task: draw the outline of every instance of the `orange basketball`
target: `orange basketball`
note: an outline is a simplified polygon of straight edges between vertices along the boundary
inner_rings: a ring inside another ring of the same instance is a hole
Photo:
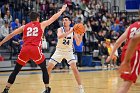
[[[85,28],[83,24],[81,23],[77,23],[79,24],[75,24],[73,28],[74,32],[78,34],[86,33],[85,32]]]

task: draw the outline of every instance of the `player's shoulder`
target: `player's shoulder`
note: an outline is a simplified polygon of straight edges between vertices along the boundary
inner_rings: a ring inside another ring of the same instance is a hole
[[[135,26],[136,26],[140,25],[140,21],[136,21],[138,22],[134,22],[134,23],[130,25]]]
[[[63,29],[63,27],[60,27],[56,30],[58,31],[62,31]]]

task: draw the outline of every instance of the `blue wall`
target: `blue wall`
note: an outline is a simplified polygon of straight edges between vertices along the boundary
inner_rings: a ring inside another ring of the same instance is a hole
[[[140,8],[140,0],[126,0],[125,4],[126,2],[126,9],[129,10],[139,10]]]

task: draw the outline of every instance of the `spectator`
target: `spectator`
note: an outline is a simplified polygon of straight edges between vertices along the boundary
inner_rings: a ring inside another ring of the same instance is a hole
[[[118,50],[116,50],[114,55],[111,61],[111,64],[114,69],[116,67],[116,63],[118,56]],[[115,42],[115,40],[112,40],[111,45],[111,49],[113,49]]]
[[[2,39],[6,37],[9,33],[9,25],[7,21],[4,22],[6,23],[2,26],[1,27],[0,32],[1,30]]]
[[[53,34],[52,30],[48,30],[48,32],[46,36],[46,41],[49,43],[49,47],[54,46],[56,46],[57,41],[56,43],[57,37]]]
[[[32,4],[31,0],[23,0],[22,5],[22,6],[25,16],[27,16],[27,15],[31,10],[32,12],[33,6],[33,2]]]
[[[65,4],[67,4],[69,9],[72,10],[73,10],[72,4],[72,0],[65,0]]]
[[[43,2],[43,3],[40,4],[40,8],[41,12],[43,15],[43,19],[46,19],[46,17],[49,13],[49,2],[45,0]]]
[[[96,37],[99,43],[101,43],[101,41],[105,41],[105,39],[103,35],[103,33],[104,32],[100,31],[96,34]]]
[[[1,39],[4,39],[8,34],[9,36],[9,25],[7,21],[5,21],[5,24],[1,27],[0,31],[1,37]],[[10,41],[5,43],[4,44],[3,46],[8,49],[9,49],[9,45]]]
[[[22,22],[22,26],[26,24],[26,22],[23,18]]]
[[[122,21],[121,21],[119,25],[118,30],[119,34],[122,35],[124,33],[125,29],[125,28]]]
[[[82,11],[86,9],[87,8],[86,3],[86,1],[84,0],[82,0],[82,2],[80,6]]]
[[[91,25],[89,19],[85,25],[85,29],[86,31],[85,36],[86,40],[89,40],[90,36],[90,35],[92,31]]]
[[[110,39],[106,39],[106,43],[108,50],[109,56],[112,50],[113,45],[111,44],[111,40]],[[112,61],[110,62],[110,66],[113,67],[112,62],[115,63],[116,63],[117,59],[117,56],[115,54],[112,58]],[[117,55],[118,55],[118,54],[117,53]]]
[[[22,25],[19,23],[19,19],[15,19],[15,22],[11,22],[12,31],[13,30],[16,28],[20,27]]]
[[[7,3],[8,4],[4,4],[1,9],[1,15],[3,19],[6,13],[9,9],[9,4]]]
[[[111,25],[111,30],[116,31],[114,32],[119,32],[119,28],[118,24],[114,23]]]
[[[98,32],[99,31],[98,28],[98,22],[94,20],[91,20],[91,27],[93,32]]]
[[[108,48],[107,50],[106,42],[104,42],[100,45],[99,46],[99,58],[101,59],[102,67],[103,69],[106,63],[105,61],[106,59],[109,55]]]
[[[77,9],[75,10],[80,9],[80,4],[81,0],[72,0],[72,2],[74,9]]]
[[[76,41],[74,39],[73,43],[76,56],[77,54],[77,61],[78,59],[77,63],[78,61],[77,66],[81,67],[82,65],[82,58],[83,46],[83,40],[79,46],[76,45]]]
[[[1,18],[1,13],[0,16],[0,29],[3,24],[4,26],[4,21],[2,17]]]
[[[40,0],[36,0],[36,4],[34,6],[36,12],[40,12],[41,8],[40,10]],[[35,8],[35,6],[36,6],[36,7]]]
[[[9,10],[8,9],[4,17],[5,22],[6,21],[10,24],[12,21],[12,17]]]
[[[81,10],[78,10],[78,14],[77,15],[76,14],[77,18],[81,18],[81,22],[84,23],[84,17]]]
[[[11,46],[14,51],[13,52],[13,56],[18,54],[21,48],[22,44],[20,43],[22,39],[21,36],[22,35],[17,34],[19,35],[14,36],[11,41],[12,41],[11,44],[12,42]]]

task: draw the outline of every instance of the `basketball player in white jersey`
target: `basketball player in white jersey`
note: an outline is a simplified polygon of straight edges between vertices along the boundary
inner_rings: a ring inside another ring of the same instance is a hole
[[[79,45],[80,45],[80,44],[82,41],[83,34],[81,35],[74,33],[73,34],[73,29],[74,28],[70,27],[71,21],[69,17],[68,16],[64,16],[62,21],[63,23],[63,27],[58,28],[57,33],[58,38],[58,42],[57,44],[55,53],[53,54],[48,64],[48,73],[50,77],[50,75],[52,70],[56,64],[61,62],[63,58],[65,58],[73,71],[75,78],[79,86],[79,92],[81,93],[85,93],[83,87],[81,83],[80,75],[78,70],[76,66],[76,63],[77,61],[74,56],[73,51],[73,39],[77,40],[76,41],[76,44]]]

